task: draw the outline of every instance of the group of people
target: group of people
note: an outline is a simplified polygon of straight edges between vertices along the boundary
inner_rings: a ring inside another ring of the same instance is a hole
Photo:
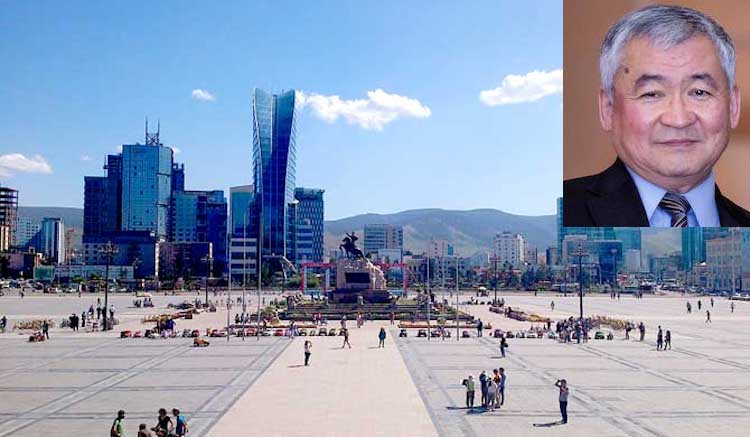
[[[172,409],[172,414],[174,419],[168,415],[166,409],[162,408],[158,410],[157,425],[149,429],[145,423],[139,424],[138,437],[178,437],[185,436],[188,432],[188,424],[185,418],[177,408]],[[123,426],[123,422],[125,418],[125,410],[119,410],[110,430],[111,437],[125,437]]]
[[[134,307],[138,308],[147,307],[154,307],[154,305],[150,297],[146,297],[143,299],[137,299],[133,301],[133,303]]]
[[[657,350],[664,350],[671,349],[671,333],[668,329],[664,334],[661,325],[659,325],[657,335]]]
[[[589,339],[589,332],[592,328],[592,321],[590,318],[578,319],[574,319],[571,315],[571,317],[556,322],[555,330],[559,338],[567,343],[572,341],[573,334],[574,334],[578,344],[582,341],[587,342]]]
[[[634,325],[632,322],[628,321],[625,327],[625,339],[630,339],[630,331],[637,328],[639,332],[639,341],[644,341],[646,329],[645,325],[642,321],[638,325]]]

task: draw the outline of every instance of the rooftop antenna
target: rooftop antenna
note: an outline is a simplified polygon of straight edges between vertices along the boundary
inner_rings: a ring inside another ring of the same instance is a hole
[[[145,134],[146,146],[157,146],[161,145],[159,137],[160,135],[160,120],[158,121],[157,128],[157,133],[149,133],[148,128],[148,119],[146,118]]]

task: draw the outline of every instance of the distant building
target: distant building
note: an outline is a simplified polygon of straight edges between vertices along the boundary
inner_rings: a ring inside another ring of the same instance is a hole
[[[249,207],[253,200],[254,196],[254,185],[246,185],[242,186],[230,187],[231,226],[230,235],[241,237],[244,235],[250,236],[254,235],[252,229],[244,229],[248,226],[249,216]]]
[[[0,232],[0,250],[7,251],[9,247],[15,245],[16,237],[15,238],[18,216],[18,191],[12,188],[0,186],[0,227],[4,227],[4,231]]]
[[[173,150],[160,144],[158,133],[153,138],[147,134],[147,144],[123,145],[122,160],[122,231],[137,231],[154,232],[158,238],[164,240],[168,235],[169,212],[172,189]]]
[[[240,236],[236,236],[232,238],[230,248],[230,264],[232,281],[242,284],[246,284],[248,280],[255,277],[257,270],[257,260],[258,254],[257,239],[249,237],[245,238]]]
[[[731,232],[728,235],[705,240],[706,248],[706,257],[708,288],[713,290],[732,291],[743,289],[742,282],[744,270],[743,267],[743,253],[750,253],[750,241],[748,241],[748,233],[743,230]]]
[[[227,261],[227,234],[228,210],[224,192],[220,190],[213,191],[177,191],[172,194],[171,216],[171,228],[173,233],[172,238],[175,243],[211,243],[213,256],[214,272],[221,274],[226,269]]]
[[[24,250],[30,247],[39,248],[40,246],[40,240],[41,223],[35,221],[30,218],[19,216],[18,221],[16,237],[16,245],[19,249]]]
[[[80,229],[72,228],[67,228],[65,231],[65,258],[68,263],[78,263],[82,262],[82,233]]]
[[[450,244],[447,240],[430,240],[428,252],[432,258],[439,258],[450,257],[454,256],[454,246]]]
[[[515,268],[521,267],[525,259],[526,244],[524,237],[520,234],[508,232],[507,231],[495,235],[494,242],[494,251],[493,256],[497,257],[498,267],[508,263]]]
[[[135,267],[135,278],[144,278],[158,276],[159,272],[159,244],[161,240],[154,232],[144,231],[121,231],[85,239],[83,245],[83,255],[84,263],[88,265],[107,265],[107,255],[101,251],[110,241],[117,251],[112,258],[111,265],[130,265]]]
[[[107,173],[105,177],[96,177],[88,176],[84,177],[84,227],[83,231],[85,238],[92,237],[121,230],[122,219],[122,155],[108,155],[104,168]]]
[[[296,217],[295,234],[295,261],[298,265],[304,262],[323,262],[324,238],[324,202],[323,198],[324,190],[312,188],[301,188],[299,187],[295,189],[295,198],[297,202],[294,209]]]
[[[399,249],[403,250],[403,228],[399,226],[387,224],[368,224],[364,226],[364,232],[363,251],[365,255],[370,254],[375,254],[381,249]]]
[[[635,273],[636,272],[640,272],[642,268],[641,257],[641,251],[636,249],[629,249],[625,251],[624,269],[629,272]]]
[[[40,237],[41,246],[40,250],[50,263],[61,264],[66,263],[65,228],[61,219],[48,217],[43,219],[41,226]]]
[[[649,271],[653,274],[657,281],[670,280],[676,280],[681,267],[681,256],[678,252],[670,255],[656,257],[652,256],[649,257]]]
[[[200,277],[198,278],[217,277],[217,271],[209,260],[217,255],[212,250],[212,243],[208,242],[159,242],[159,277],[170,279]]]

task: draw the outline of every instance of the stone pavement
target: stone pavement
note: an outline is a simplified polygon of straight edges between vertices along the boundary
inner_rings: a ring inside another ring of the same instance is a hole
[[[379,348],[377,335],[381,326],[389,328],[388,322],[368,322],[359,330],[352,321],[348,323],[352,348],[342,349],[343,337],[298,337],[293,340],[285,340],[290,346],[281,354],[264,375],[211,430],[210,436],[248,435],[271,436],[423,436],[428,437],[436,435],[435,429],[394,343],[393,331],[388,333],[385,348]],[[303,343],[306,338],[313,344],[310,366],[304,367]],[[340,328],[339,323],[330,323],[329,327]]]

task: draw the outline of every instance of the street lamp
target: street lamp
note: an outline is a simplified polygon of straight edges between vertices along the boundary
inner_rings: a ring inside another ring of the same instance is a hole
[[[455,286],[456,290],[456,330],[457,328],[456,334],[456,338],[458,342],[460,337],[459,332],[459,308],[460,304],[459,297],[459,260],[457,255],[455,259],[456,261],[456,282]]]
[[[427,316],[428,334],[428,342],[431,338],[431,329],[430,325],[431,311],[431,302],[430,279],[430,258],[428,253],[427,258],[426,274],[427,278],[427,312],[428,318]]]
[[[613,280],[612,285],[613,283],[613,288],[616,288],[618,284],[617,283],[617,264],[616,255],[618,251],[616,248],[611,248],[610,251],[612,253],[613,267]]]
[[[213,258],[210,252],[205,257],[201,258],[201,261],[207,262],[208,272],[208,277],[206,277],[205,290],[206,306],[208,306],[209,298],[209,289],[208,291],[209,284],[209,280],[212,276],[213,264]]]
[[[579,287],[580,309],[580,319],[583,320],[583,300],[582,263],[582,258],[589,255],[589,252],[584,250],[580,243],[577,248],[570,254],[573,256],[578,258],[579,272]]]
[[[108,303],[109,275],[109,268],[112,262],[112,257],[118,252],[118,248],[109,241],[102,247],[98,251],[98,253],[106,256],[107,262],[106,266],[105,283],[105,290],[104,313],[104,325],[103,330],[109,330],[110,325],[107,318],[108,311],[109,307]]]

